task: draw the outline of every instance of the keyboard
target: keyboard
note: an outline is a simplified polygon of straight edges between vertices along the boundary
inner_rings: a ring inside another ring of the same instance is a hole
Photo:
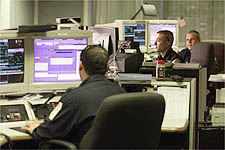
[[[26,130],[21,129],[21,127],[13,127],[9,129],[12,129],[26,134],[31,134]]]

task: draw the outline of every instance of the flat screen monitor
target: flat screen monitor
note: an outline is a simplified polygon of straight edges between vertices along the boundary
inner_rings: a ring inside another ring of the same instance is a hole
[[[124,24],[124,35],[125,41],[130,41],[139,42],[140,46],[145,46],[145,24]]]
[[[44,37],[32,37],[33,52],[31,55],[32,60],[30,70],[32,75],[30,80],[29,89],[30,93],[36,93],[49,92],[53,90],[60,91],[64,92],[67,88],[79,86],[81,80],[79,75],[80,55],[82,51],[86,48],[88,44],[91,44],[92,33],[90,31],[84,31],[83,35],[79,33],[74,31],[73,34],[75,35],[68,36],[70,34],[69,32],[67,36],[64,34],[57,37],[55,34]],[[86,32],[90,33],[85,35]]]
[[[179,39],[178,37],[179,33],[179,29],[178,22],[177,20],[153,20],[149,21],[149,28],[148,32],[149,46],[150,48],[154,48],[155,47],[154,43],[156,39],[157,32],[161,30],[168,30],[172,32],[174,37],[173,47],[178,47],[179,43]]]
[[[120,35],[119,40],[127,41],[138,42],[140,46],[139,47],[142,53],[147,51],[148,42],[147,37],[147,22],[143,20],[115,20],[115,24],[119,27],[120,32],[119,37]]]
[[[103,27],[99,26],[98,27],[92,26],[94,27],[90,27],[87,29],[93,32],[93,44],[99,44],[105,48],[107,51],[108,49],[108,54],[110,55],[116,52],[118,46],[119,36],[119,32],[117,27],[109,27],[101,26]]]
[[[26,76],[27,71],[27,67],[25,64],[26,60],[27,61],[26,57],[25,42],[24,38],[20,38],[16,36],[15,37],[5,38],[0,39],[0,94],[1,96],[6,95],[11,95],[24,94],[28,92],[27,75]]]

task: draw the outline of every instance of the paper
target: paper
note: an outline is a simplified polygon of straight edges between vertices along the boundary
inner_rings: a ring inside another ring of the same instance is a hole
[[[190,92],[188,88],[174,87],[158,87],[158,88],[157,92],[163,95],[166,103],[166,107],[164,116],[163,127],[183,127],[185,124],[186,120],[188,120],[189,116],[189,106],[190,96]]]
[[[225,103],[225,88],[220,88],[222,89],[216,89],[216,103]]]

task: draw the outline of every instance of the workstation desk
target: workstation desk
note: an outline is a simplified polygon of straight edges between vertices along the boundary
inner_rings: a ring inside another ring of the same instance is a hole
[[[29,143],[32,138],[28,133],[20,130],[20,126],[21,127],[26,125],[26,120],[32,120],[36,117],[42,122],[44,121],[43,116],[43,115],[46,111],[42,109],[47,109],[50,107],[43,107],[38,113],[34,111],[34,109],[41,105],[45,103],[47,99],[45,98],[41,99],[31,100],[31,101],[25,98],[19,98],[12,100],[13,99],[10,100],[5,98],[1,98],[0,109],[1,110],[0,119],[0,147],[3,147],[7,145],[10,139],[10,142],[15,142],[19,143],[21,141],[27,141],[29,145]],[[61,96],[56,96],[48,102],[48,106],[49,104],[51,105],[58,102]]]
[[[184,90],[185,88],[185,93],[189,96],[183,100],[188,100],[187,106],[183,106],[183,107],[187,107],[186,111],[184,115],[188,113],[188,118],[174,118],[171,120],[165,120],[162,126],[162,133],[183,133],[187,131],[188,129],[189,133],[189,144],[188,144],[190,149],[194,148],[196,143],[195,142],[195,112],[194,105],[195,107],[196,92],[195,94],[196,88],[196,79],[194,78],[185,78],[183,82],[167,81],[157,81],[153,78],[152,81],[141,82],[131,81],[119,81],[119,83],[122,87],[126,88],[126,86],[140,85],[144,87],[147,93],[148,92],[154,92],[156,91],[152,91],[155,84],[159,88],[157,89],[165,90],[167,90],[162,88],[169,88],[170,91],[172,87],[172,89],[174,93],[179,89]],[[23,121],[19,124],[8,126],[3,126],[1,123],[1,128],[0,132],[1,132],[9,136],[12,141],[28,141],[32,139],[30,135],[28,134],[17,131],[10,129],[10,127],[21,126],[25,125],[25,120],[23,123]],[[24,103],[26,110],[30,112],[27,113],[30,114],[30,119],[35,118],[35,115],[32,108],[29,104],[24,101],[21,103]],[[0,145],[3,146],[7,144],[7,138],[3,136],[1,136],[0,141]],[[16,103],[12,102],[10,102],[14,104]],[[16,102],[19,103],[19,101]],[[179,93],[180,94],[183,92]]]

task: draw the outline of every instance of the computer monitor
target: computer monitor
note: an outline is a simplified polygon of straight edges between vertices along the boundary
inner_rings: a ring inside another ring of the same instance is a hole
[[[115,20],[115,24],[118,26],[119,26],[120,33],[119,35],[119,39],[125,41],[123,40],[128,41],[139,42],[141,52],[146,52],[147,50],[148,43],[147,38],[147,22],[143,20]]]
[[[179,25],[177,20],[149,20],[148,23],[148,34],[149,44],[148,46],[151,50],[151,48],[155,48],[155,47],[154,43],[156,39],[157,32],[161,30],[168,30],[172,32],[174,37],[173,47],[178,47],[179,45]]]
[[[28,78],[27,74],[28,72],[28,68],[27,64],[28,64],[27,54],[27,50],[25,46],[26,40],[24,37],[19,37],[16,31],[8,31],[10,32],[4,31],[6,32],[0,32],[0,96],[24,94],[28,92]]]
[[[41,93],[50,92],[53,90],[60,92],[64,92],[67,88],[79,86],[80,82],[81,84],[79,73],[80,55],[82,50],[86,48],[88,45],[92,43],[92,31],[85,31],[77,30],[75,31],[52,31],[46,32],[46,36],[33,36],[31,41],[32,45],[32,52],[30,58],[32,58],[30,67],[29,90],[30,93]]]
[[[107,51],[108,49],[108,54],[110,55],[116,52],[117,48],[118,48],[119,32],[117,27],[112,27],[100,26],[96,27],[94,26],[90,26],[92,27],[88,27],[88,31],[89,30],[93,32],[93,44],[101,44]]]

